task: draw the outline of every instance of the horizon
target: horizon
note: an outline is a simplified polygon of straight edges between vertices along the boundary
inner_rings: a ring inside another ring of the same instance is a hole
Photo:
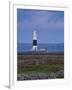
[[[63,43],[37,43],[37,45],[40,44],[65,44]],[[19,44],[33,44],[31,43],[16,43]]]

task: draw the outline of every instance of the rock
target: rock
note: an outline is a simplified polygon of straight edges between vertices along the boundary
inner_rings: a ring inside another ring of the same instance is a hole
[[[50,76],[46,73],[39,73],[38,76],[39,79],[48,79],[49,77]]]
[[[61,70],[55,73],[56,78],[64,78],[64,70]]]
[[[56,77],[54,72],[50,72],[52,73],[49,73],[49,79],[55,79]]]

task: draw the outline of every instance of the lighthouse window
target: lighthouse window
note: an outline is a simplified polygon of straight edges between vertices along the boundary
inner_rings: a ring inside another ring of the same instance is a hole
[[[37,40],[33,40],[33,45],[37,45]]]

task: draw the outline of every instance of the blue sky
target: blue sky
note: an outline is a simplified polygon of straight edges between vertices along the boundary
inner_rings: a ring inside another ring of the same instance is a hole
[[[35,29],[37,32],[38,43],[63,43],[64,41],[64,11],[60,11],[44,10],[39,10],[23,9],[17,9],[17,42],[20,43],[32,43],[32,33]]]

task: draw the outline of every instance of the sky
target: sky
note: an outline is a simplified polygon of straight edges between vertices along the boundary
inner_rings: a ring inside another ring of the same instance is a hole
[[[64,43],[64,11],[60,11],[48,10],[40,10],[24,9],[19,9],[18,7],[17,12],[17,43],[32,43],[32,34],[34,30],[37,31],[37,39],[38,41],[36,42],[41,43]]]

